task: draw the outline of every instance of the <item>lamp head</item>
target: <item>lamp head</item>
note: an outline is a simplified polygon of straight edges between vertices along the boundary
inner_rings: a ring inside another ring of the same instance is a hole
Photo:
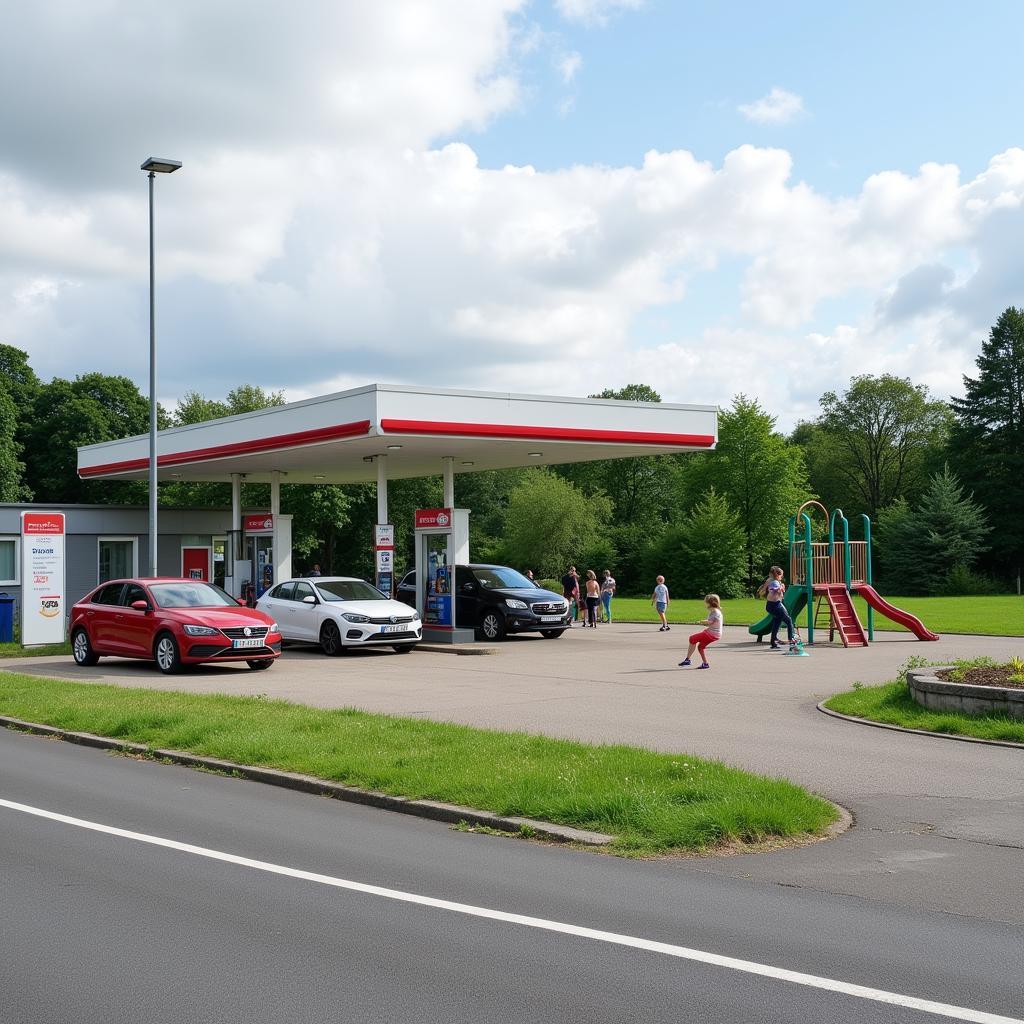
[[[181,167],[182,163],[178,161],[150,157],[140,165],[143,171],[162,173],[171,173]]]

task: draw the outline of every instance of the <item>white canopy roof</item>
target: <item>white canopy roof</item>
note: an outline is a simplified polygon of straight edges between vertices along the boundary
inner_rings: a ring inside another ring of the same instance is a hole
[[[289,483],[343,483],[376,481],[375,457],[387,455],[387,477],[393,479],[438,474],[443,458],[452,457],[454,472],[463,472],[712,449],[718,440],[716,407],[432,389],[373,384],[358,389],[160,432],[156,443],[159,479],[230,480],[233,473],[244,474],[248,482],[268,481],[275,470]],[[78,448],[78,476],[93,479],[146,479],[149,465],[149,434]]]

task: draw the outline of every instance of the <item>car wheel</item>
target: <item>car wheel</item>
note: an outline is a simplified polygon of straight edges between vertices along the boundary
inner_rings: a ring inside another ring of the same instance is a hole
[[[163,674],[175,674],[181,671],[182,666],[179,646],[172,634],[164,632],[158,637],[154,648],[154,656],[158,667]]]
[[[324,653],[329,656],[337,656],[343,654],[345,649],[342,640],[338,626],[333,620],[326,620],[321,627],[320,636],[320,644]]]
[[[261,660],[247,660],[247,664],[250,669],[254,671],[259,671],[269,669],[274,662],[270,659],[263,659]]]
[[[555,639],[560,637],[565,630],[560,629],[555,630],[541,630],[541,636],[547,639]]]
[[[393,651],[397,654],[404,654],[409,653],[413,650],[414,646],[413,644],[403,644],[401,645],[393,645]]]
[[[77,629],[72,636],[72,651],[75,662],[80,666],[89,667],[97,664],[99,657],[92,649],[87,634],[84,629]]]
[[[480,631],[485,639],[493,641],[500,641],[504,639],[506,634],[505,622],[503,617],[499,612],[492,610],[485,612],[481,620],[480,627]]]

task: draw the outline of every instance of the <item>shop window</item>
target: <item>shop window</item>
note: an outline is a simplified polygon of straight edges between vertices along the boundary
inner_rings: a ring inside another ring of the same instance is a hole
[[[137,575],[137,539],[122,537],[101,537],[98,541],[98,584],[113,579],[132,577]]]
[[[18,537],[0,537],[0,585],[17,585],[19,581],[18,550]]]

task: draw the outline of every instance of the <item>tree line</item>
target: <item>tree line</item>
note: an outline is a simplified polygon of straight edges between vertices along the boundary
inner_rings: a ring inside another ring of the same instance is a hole
[[[677,596],[699,596],[712,590],[729,597],[751,592],[769,563],[785,561],[789,517],[810,497],[844,511],[855,528],[862,511],[872,518],[876,578],[893,593],[984,593],[1018,589],[1024,555],[1024,311],[1010,306],[998,317],[976,360],[976,375],[963,377],[963,394],[945,403],[908,378],[868,374],[852,377],[845,390],[822,394],[817,416],[785,434],[777,428],[777,416],[743,393],[719,412],[719,441],[714,451],[465,474],[456,477],[456,502],[470,510],[472,557],[532,569],[539,578],[558,578],[568,565],[614,571],[622,593],[648,593],[655,574],[665,574]],[[146,504],[146,482],[82,481],[76,476],[77,447],[148,432],[148,400],[128,378],[94,373],[42,383],[24,351],[0,344],[0,501]],[[317,561],[328,571],[371,576],[375,485],[290,485],[282,489],[282,511],[293,515],[294,555],[300,568]],[[189,391],[172,410],[157,410],[161,429],[283,404],[283,394],[243,383],[219,399]],[[396,529],[396,564],[407,567],[412,561],[412,512],[442,501],[440,476],[389,483],[389,506]],[[175,507],[230,507],[230,484],[175,482],[160,484],[160,504]],[[657,402],[661,396],[647,385],[635,384],[589,397]],[[246,507],[268,507],[269,484],[245,486]]]

